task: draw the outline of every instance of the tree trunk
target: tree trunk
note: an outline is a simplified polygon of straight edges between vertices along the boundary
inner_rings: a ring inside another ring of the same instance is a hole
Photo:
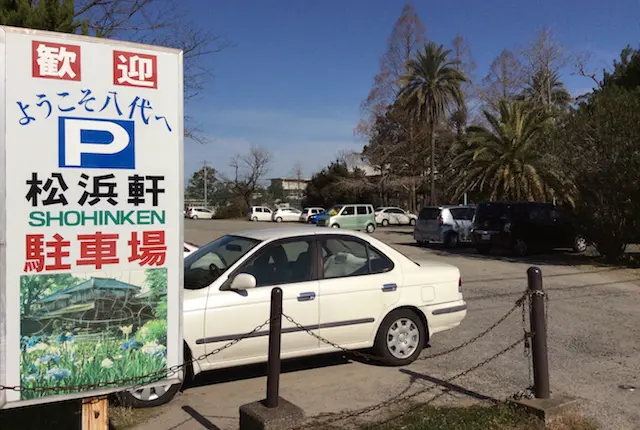
[[[429,139],[431,155],[430,180],[430,196],[429,200],[431,205],[436,205],[435,192],[435,134],[434,121],[430,119],[429,130]]]

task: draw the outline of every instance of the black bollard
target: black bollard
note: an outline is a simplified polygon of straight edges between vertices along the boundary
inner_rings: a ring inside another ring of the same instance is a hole
[[[542,399],[550,399],[549,369],[548,365],[547,336],[545,312],[545,302],[541,270],[537,267],[531,267],[527,270],[528,282],[528,287],[530,294],[531,305],[530,314],[530,329],[533,334],[532,339],[532,353],[534,384],[534,392],[535,398]]]
[[[267,385],[267,393],[265,403],[266,408],[274,408],[278,407],[279,391],[279,380],[281,368],[281,356],[282,312],[282,305],[283,301],[281,288],[276,287],[272,289],[271,294],[270,324],[269,331],[268,356]]]

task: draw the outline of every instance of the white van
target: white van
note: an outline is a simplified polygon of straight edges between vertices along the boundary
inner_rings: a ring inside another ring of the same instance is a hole
[[[268,207],[264,206],[254,206],[250,207],[248,216],[249,220],[256,222],[259,221],[271,221],[272,214],[272,210]]]

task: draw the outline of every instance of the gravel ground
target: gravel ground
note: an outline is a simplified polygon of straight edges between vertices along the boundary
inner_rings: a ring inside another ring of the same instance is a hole
[[[603,429],[640,429],[640,391],[621,390],[618,385],[629,384],[640,388],[639,306],[640,280],[638,271],[591,265],[589,259],[560,253],[523,260],[512,259],[500,255],[480,256],[468,249],[451,252],[437,248],[419,248],[414,245],[409,228],[380,228],[373,234],[411,257],[425,256],[457,265],[463,273],[463,290],[469,306],[468,316],[457,329],[435,335],[423,356],[442,351],[469,339],[492,324],[511,308],[526,288],[526,269],[535,264],[542,269],[545,288],[549,294],[548,320],[551,387],[553,393],[564,393],[583,399],[582,408],[586,416],[596,419]],[[479,369],[448,384],[441,382],[490,357],[523,336],[522,315],[519,309],[490,334],[463,349],[443,357],[418,361],[404,368],[387,368],[345,360],[339,354],[292,361],[284,364],[280,385],[282,396],[302,407],[308,416],[364,408],[384,402],[395,396],[415,393],[429,387],[435,388],[410,400],[402,400],[345,422],[370,419],[400,411],[414,401],[427,401],[439,393],[436,403],[473,403],[487,397],[503,399],[529,386],[528,367],[522,344]],[[237,429],[237,413],[239,405],[264,398],[265,380],[265,365],[230,370],[210,372],[201,376],[171,403],[153,411],[158,414],[136,429]],[[236,221],[185,220],[185,239],[200,245],[225,233],[252,228],[271,227],[277,224]]]

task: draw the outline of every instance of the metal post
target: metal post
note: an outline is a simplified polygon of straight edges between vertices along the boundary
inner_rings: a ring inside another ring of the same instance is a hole
[[[270,324],[269,332],[268,355],[267,392],[265,406],[269,408],[274,408],[278,406],[279,392],[279,380],[281,368],[281,339],[282,317],[282,305],[283,301],[281,288],[272,288],[271,295]]]
[[[203,163],[203,171],[204,191],[204,207],[207,208],[207,181],[207,163],[205,160]]]
[[[531,302],[530,315],[530,329],[533,334],[532,339],[532,351],[534,382],[534,393],[536,398],[545,399],[550,398],[549,372],[547,346],[547,340],[544,293],[541,270],[537,267],[531,267],[527,270],[528,282],[528,288],[531,294],[530,298]]]

